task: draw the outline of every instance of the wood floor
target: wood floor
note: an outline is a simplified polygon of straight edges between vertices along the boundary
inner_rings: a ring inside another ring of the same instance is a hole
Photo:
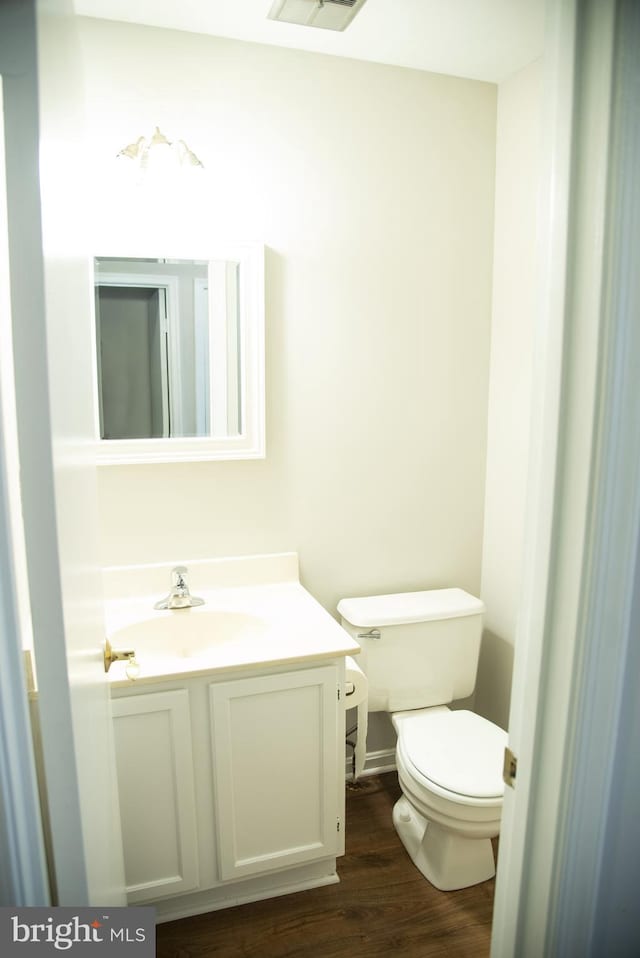
[[[406,854],[391,824],[391,809],[399,794],[395,772],[365,779],[361,789],[347,791],[346,855],[337,863],[341,883],[274,899],[243,905],[157,926],[157,958],[373,958],[485,958],[489,955],[494,881],[453,892],[438,892],[419,873]]]

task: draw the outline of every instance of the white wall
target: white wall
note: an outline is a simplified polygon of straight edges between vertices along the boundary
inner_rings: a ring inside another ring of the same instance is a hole
[[[474,707],[482,714],[506,729],[509,712],[513,651],[520,595],[524,538],[535,309],[537,196],[540,173],[540,121],[542,66],[538,60],[501,84],[498,91],[495,233],[486,487],[481,594],[487,609]]]
[[[391,67],[184,33],[81,19],[92,143],[97,165],[158,123],[170,138],[184,138],[207,166],[207,180],[193,205],[165,198],[155,210],[147,203],[145,228],[203,237],[227,233],[265,242],[267,252],[267,457],[265,461],[141,467],[105,467],[100,474],[103,562],[111,563],[298,550],[304,584],[332,611],[343,595],[457,584],[477,593],[479,588],[483,511],[491,281],[496,90],[491,85]],[[138,229],[133,205],[118,209],[101,178],[97,201],[102,232]]]

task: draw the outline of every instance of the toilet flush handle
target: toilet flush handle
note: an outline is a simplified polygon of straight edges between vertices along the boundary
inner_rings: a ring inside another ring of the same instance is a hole
[[[379,629],[371,629],[366,632],[362,632],[357,634],[357,638],[367,638],[377,640],[381,640],[381,633]]]

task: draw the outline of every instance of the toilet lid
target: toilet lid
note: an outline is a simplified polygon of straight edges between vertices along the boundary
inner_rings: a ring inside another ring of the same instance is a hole
[[[504,791],[502,772],[504,752],[508,738],[507,733],[489,721],[470,711],[428,711],[406,717],[402,725],[403,752],[418,772],[424,777],[442,788],[455,793],[475,798],[500,798]]]

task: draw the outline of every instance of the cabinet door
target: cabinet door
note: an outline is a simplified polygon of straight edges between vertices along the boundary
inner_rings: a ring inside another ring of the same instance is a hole
[[[188,693],[185,689],[116,698],[112,703],[114,722],[119,797],[122,826],[127,893],[129,903],[141,902],[191,890],[198,886],[198,867],[192,748]]]
[[[338,728],[337,669],[333,666],[233,681],[210,686],[214,777],[220,873],[222,879],[238,878],[336,855],[339,847],[337,732]]]

